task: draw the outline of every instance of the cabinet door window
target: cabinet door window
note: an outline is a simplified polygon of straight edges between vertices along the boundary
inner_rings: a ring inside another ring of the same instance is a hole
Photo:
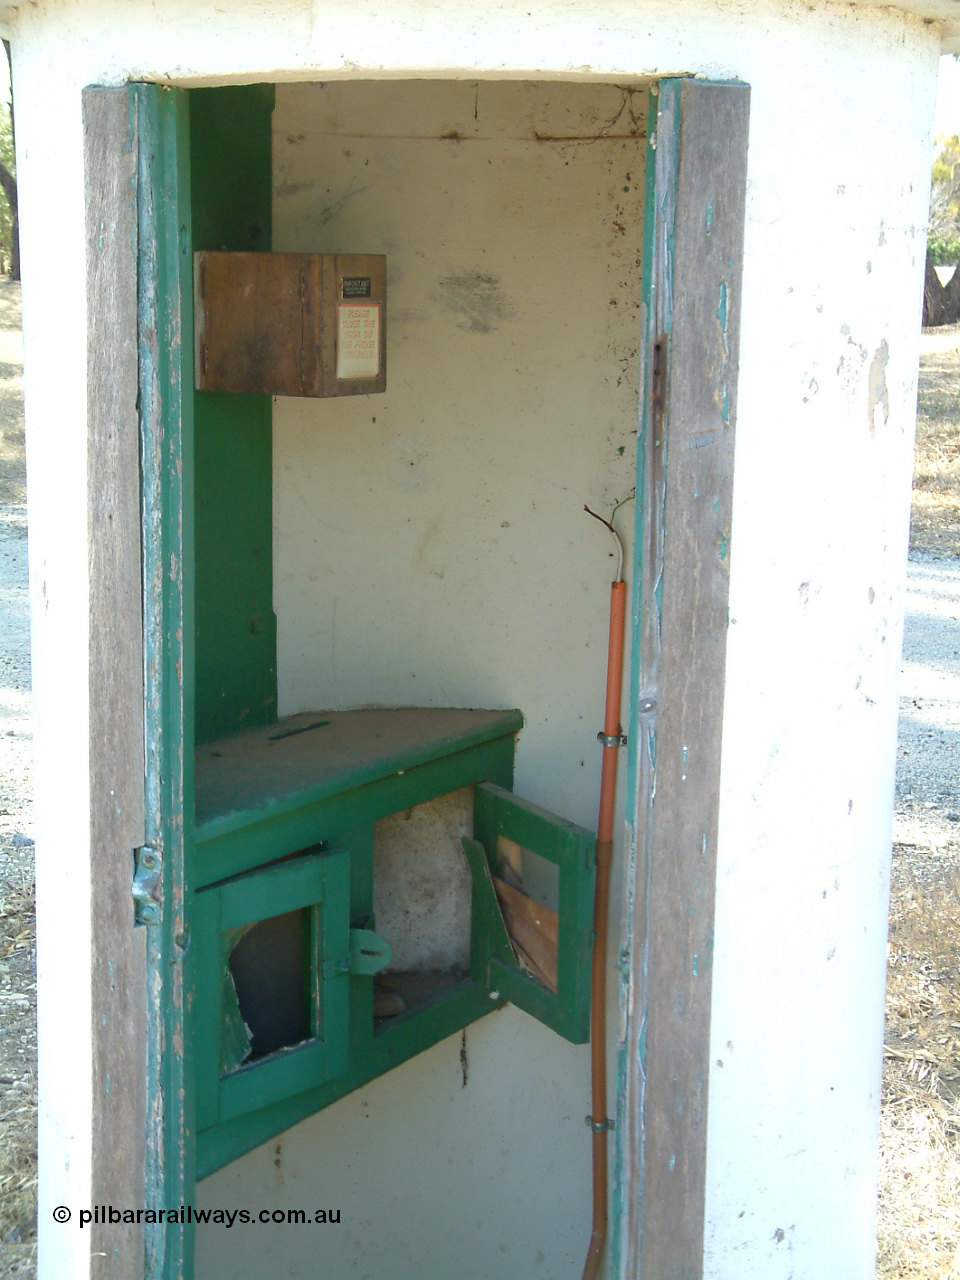
[[[349,853],[341,851],[308,853],[229,880],[196,893],[194,934],[198,951],[195,1019],[198,1129],[207,1128],[334,1078],[347,1069],[351,935],[349,917]]]
[[[489,782],[476,786],[474,797],[474,839],[463,841],[474,878],[473,972],[476,979],[576,1044],[589,1040],[589,1021],[595,850],[593,834]]]

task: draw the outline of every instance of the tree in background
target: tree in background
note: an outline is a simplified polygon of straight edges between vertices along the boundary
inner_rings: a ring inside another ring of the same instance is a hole
[[[956,267],[947,285],[942,285],[935,269],[937,265],[955,263],[960,259],[960,135],[940,140],[940,149],[933,163],[924,289],[923,324],[934,326],[957,322],[960,318],[960,267]]]
[[[934,160],[932,168],[928,237],[928,246],[936,264],[955,263],[960,259],[960,136],[939,139],[940,149]]]
[[[20,281],[19,225],[15,153],[14,112],[12,90],[12,68],[10,43],[4,39],[3,43],[11,75],[11,88],[8,102],[0,104],[0,271],[8,270],[11,280]]]

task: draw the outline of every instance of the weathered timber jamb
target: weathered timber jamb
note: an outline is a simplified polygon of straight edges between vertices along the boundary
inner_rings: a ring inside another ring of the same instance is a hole
[[[144,1198],[146,1042],[145,930],[135,928],[131,895],[132,849],[144,839],[143,705],[139,470],[136,247],[137,235],[135,126],[126,89],[87,89],[83,95],[87,296],[87,500],[89,587],[89,725],[93,1088],[91,1202],[140,1206]],[[90,1228],[90,1277],[143,1275],[143,1228],[102,1224]]]
[[[637,580],[631,701],[628,862],[621,972],[622,1025],[619,1070],[617,1185],[613,1275],[631,1280],[697,1280],[702,1277],[713,933],[730,555],[730,539],[749,100],[748,86],[687,80],[663,80],[651,93],[645,214],[643,392],[638,464]]]

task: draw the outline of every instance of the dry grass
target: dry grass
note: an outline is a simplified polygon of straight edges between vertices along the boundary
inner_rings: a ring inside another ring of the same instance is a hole
[[[921,362],[918,403],[917,433],[911,529],[911,550],[927,552],[939,556],[960,556],[960,347],[930,351]],[[952,334],[954,342],[960,343],[960,335]]]
[[[960,967],[960,851],[952,844],[938,856],[899,845],[895,850],[891,903],[880,1169],[880,1189],[877,1275],[885,1280],[957,1280],[960,1276]]]
[[[12,1074],[0,1074],[0,1242],[0,1273],[5,1277],[34,1275],[37,1182],[36,1101],[34,1088]],[[19,882],[0,886],[0,963],[12,972],[32,967],[31,955],[35,931],[35,896],[32,876],[25,870]],[[22,1002],[20,982],[16,981],[0,992],[0,1002]],[[16,1028],[16,1017],[9,1019],[4,1009],[5,1034],[10,1035]]]

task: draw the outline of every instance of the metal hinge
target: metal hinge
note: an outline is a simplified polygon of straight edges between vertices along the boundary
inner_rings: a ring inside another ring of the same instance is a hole
[[[667,342],[666,335],[662,335],[653,343],[652,376],[652,413],[655,432],[654,444],[659,447],[662,441],[662,425],[666,407],[667,379]]]
[[[345,956],[325,962],[323,967],[324,977],[329,978],[345,974],[362,975],[373,975],[388,965],[392,957],[392,950],[389,944],[371,929],[350,928],[350,952]]]
[[[134,849],[134,870],[132,888],[136,924],[157,925],[161,919],[161,886],[162,858],[159,850],[148,844]]]

